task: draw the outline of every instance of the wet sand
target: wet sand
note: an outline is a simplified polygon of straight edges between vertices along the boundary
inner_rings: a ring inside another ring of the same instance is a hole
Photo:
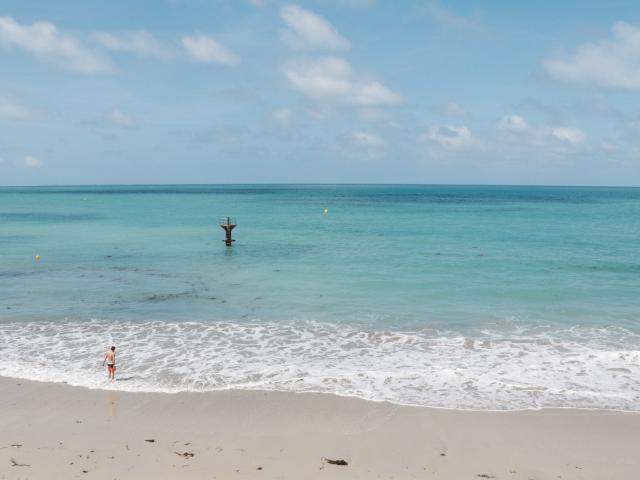
[[[218,479],[249,478],[272,479],[490,479],[640,479],[640,413],[577,410],[551,410],[512,412],[476,412],[401,406],[322,394],[302,394],[249,391],[167,394],[129,393],[107,390],[92,390],[60,384],[43,383],[0,377],[0,479]],[[348,465],[333,465],[326,460],[344,460]]]

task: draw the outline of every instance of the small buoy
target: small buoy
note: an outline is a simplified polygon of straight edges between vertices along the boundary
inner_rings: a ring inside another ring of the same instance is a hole
[[[36,255],[35,258],[36,261],[40,261],[41,257],[40,255]]]
[[[329,210],[326,208],[323,209],[323,214],[328,214]]]

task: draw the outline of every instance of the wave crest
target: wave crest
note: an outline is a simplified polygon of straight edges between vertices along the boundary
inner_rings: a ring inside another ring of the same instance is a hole
[[[405,332],[372,330],[328,323],[309,322],[281,323],[195,322],[110,322],[94,320],[89,322],[13,322],[0,324],[0,375],[45,381],[62,382],[92,388],[104,388],[106,376],[100,367],[104,353],[111,343],[117,345],[119,380],[111,388],[130,391],[172,392],[230,389],[282,390],[300,392],[323,392],[405,404],[457,408],[490,409],[514,409],[552,407],[604,408],[640,411],[640,336],[624,329],[575,327],[568,329],[543,327],[505,331],[485,329],[471,336],[427,330]]]

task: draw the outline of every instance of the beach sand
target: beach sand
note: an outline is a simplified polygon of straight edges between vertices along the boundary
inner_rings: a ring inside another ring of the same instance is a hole
[[[608,411],[556,410],[509,412],[476,412],[401,406],[322,394],[303,394],[249,391],[168,394],[152,393],[128,393],[111,390],[93,390],[65,385],[0,378],[0,479],[228,479],[239,478],[274,479],[488,479],[640,479],[640,414]],[[349,465],[330,465],[325,459],[344,459]]]

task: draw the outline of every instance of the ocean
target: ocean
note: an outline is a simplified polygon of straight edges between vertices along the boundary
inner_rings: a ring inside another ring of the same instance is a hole
[[[403,404],[472,409],[532,409],[544,407],[602,408],[640,411],[640,188],[336,185],[165,185],[151,186],[2,187],[0,195],[0,375],[98,388],[167,392],[242,389],[325,392]],[[117,345],[118,381],[108,385],[101,363],[108,346]],[[236,217],[235,244],[227,248],[219,221],[224,216]]]

